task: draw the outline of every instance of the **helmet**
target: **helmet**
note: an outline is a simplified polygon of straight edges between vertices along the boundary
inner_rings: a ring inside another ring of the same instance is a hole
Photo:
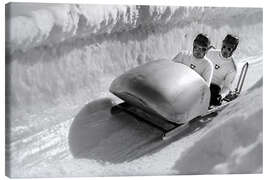
[[[223,43],[225,44],[229,44],[234,46],[234,51],[238,45],[239,41],[240,40],[236,37],[230,34],[229,34],[224,38]]]
[[[211,43],[207,36],[203,34],[198,34],[194,40],[194,44],[195,44],[208,48],[209,47]]]

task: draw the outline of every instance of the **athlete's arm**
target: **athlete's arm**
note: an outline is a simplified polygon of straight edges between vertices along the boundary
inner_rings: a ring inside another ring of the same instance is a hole
[[[227,93],[229,91],[233,91],[232,86],[232,84],[234,80],[237,73],[237,70],[235,62],[233,58],[231,59],[233,60],[231,60],[233,64],[232,70],[225,75],[224,81],[224,85],[221,91],[221,93]]]
[[[232,86],[232,84],[234,80],[236,75],[236,71],[232,71],[232,72],[227,73],[225,77],[224,84],[223,89],[222,87],[221,93],[224,93],[229,91],[233,91]]]
[[[211,79],[212,81],[213,71],[213,66],[211,62],[209,61],[208,60],[207,67],[206,66],[205,70],[202,75],[202,76],[206,82],[209,87],[210,87]]]

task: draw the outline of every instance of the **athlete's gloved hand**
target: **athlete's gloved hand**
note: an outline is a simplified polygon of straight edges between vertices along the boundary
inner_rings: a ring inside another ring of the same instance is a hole
[[[235,91],[231,91],[222,99],[228,102],[233,100],[239,96],[239,93]]]

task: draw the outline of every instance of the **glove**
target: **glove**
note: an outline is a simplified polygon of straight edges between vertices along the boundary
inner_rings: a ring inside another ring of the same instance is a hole
[[[237,98],[239,95],[239,93],[235,91],[231,91],[222,99],[228,102],[233,100]]]

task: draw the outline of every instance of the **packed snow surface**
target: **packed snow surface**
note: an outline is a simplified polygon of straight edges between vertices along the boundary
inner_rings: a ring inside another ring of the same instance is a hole
[[[216,8],[153,6],[42,4],[12,3],[7,5],[7,13],[6,69],[7,75],[6,91],[6,104],[8,108],[6,115],[7,129],[7,174],[12,177],[35,177],[144,175],[226,173],[262,173],[262,9],[252,8]],[[216,48],[220,48],[222,40],[227,33],[236,34],[240,39],[240,43],[235,53],[235,58],[239,70],[245,62],[249,62],[250,66],[242,94],[239,98],[215,117],[206,122],[196,122],[188,130],[166,142],[159,141],[160,132],[149,126],[126,114],[110,115],[110,107],[120,101],[107,91],[113,79],[129,69],[138,65],[161,58],[172,59],[178,52],[191,50],[193,39],[199,33],[207,33]]]

